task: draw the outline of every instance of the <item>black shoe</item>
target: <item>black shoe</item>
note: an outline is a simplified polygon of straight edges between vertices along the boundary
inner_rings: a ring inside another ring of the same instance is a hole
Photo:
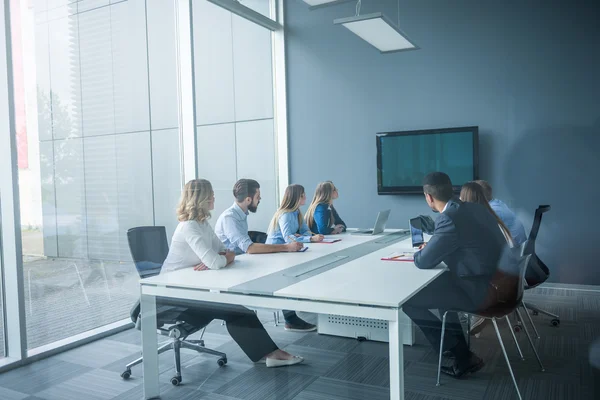
[[[454,378],[459,379],[468,374],[476,372],[483,368],[485,364],[482,359],[475,355],[474,353],[470,352],[469,356],[466,360],[462,361],[456,359],[451,367],[441,366],[441,372]]]
[[[479,337],[478,336],[487,325],[489,324],[490,320],[488,319],[477,317],[473,317],[472,321],[469,334],[473,336]]]
[[[299,332],[309,332],[317,330],[317,326],[309,323],[299,318],[295,319],[293,323],[291,322],[286,322],[284,328],[286,331]]]
[[[450,359],[455,359],[455,355],[449,350],[447,350],[442,353],[443,357]]]

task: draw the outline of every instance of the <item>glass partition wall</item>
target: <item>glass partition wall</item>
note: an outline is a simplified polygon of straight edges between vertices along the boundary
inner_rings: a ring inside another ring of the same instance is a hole
[[[261,184],[262,195],[261,212],[249,222],[252,230],[265,230],[277,205],[280,182],[287,182],[287,165],[283,179],[278,175],[281,154],[277,137],[285,134],[278,126],[274,96],[277,87],[275,55],[284,32],[272,32],[211,3],[181,0],[4,0],[2,7],[2,69],[6,66],[5,86],[0,93],[0,154],[0,246],[0,277],[0,358],[7,354],[17,364],[31,357],[128,324],[129,310],[139,295],[138,276],[131,260],[125,233],[131,226],[164,225],[170,238],[176,226],[175,208],[191,162],[195,176],[212,180],[218,200],[213,219],[233,202],[231,190],[237,178],[256,178]],[[241,3],[266,16],[276,15],[275,3],[265,0],[245,0]],[[182,104],[191,99],[195,122],[190,130],[183,129]],[[191,80],[182,73],[181,43],[186,34],[190,45],[184,52],[192,64]],[[186,137],[194,137],[194,160],[184,159]],[[180,7],[188,7],[188,31],[179,27]],[[187,92],[194,98],[181,98]],[[183,85],[194,90],[181,91]]]

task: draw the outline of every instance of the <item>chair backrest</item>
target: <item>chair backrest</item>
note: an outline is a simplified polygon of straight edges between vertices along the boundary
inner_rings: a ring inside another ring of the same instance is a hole
[[[542,214],[551,210],[549,205],[541,205],[535,210],[535,214],[533,218],[533,223],[531,226],[531,230],[529,233],[529,242],[534,243],[538,233],[540,229],[540,225],[542,222]],[[531,254],[530,252],[526,254]]]
[[[526,276],[528,268],[532,255],[528,254],[529,255],[522,255],[519,260],[518,266],[519,276],[518,288],[517,297],[517,304],[520,303],[523,298],[524,292],[527,286]]]
[[[138,273],[141,278],[145,278],[159,274],[169,251],[165,227],[163,226],[144,226],[132,228],[127,231],[127,237],[131,255]]]
[[[249,231],[248,234],[253,243],[266,243],[267,237],[267,233],[258,231]]]
[[[545,264],[537,255],[535,249],[536,239],[541,225],[542,215],[551,209],[550,205],[539,205],[535,212],[534,219],[528,240],[522,244],[522,255],[532,255],[529,264],[526,277],[529,289],[530,288],[534,287],[546,281],[550,274],[550,270]]]

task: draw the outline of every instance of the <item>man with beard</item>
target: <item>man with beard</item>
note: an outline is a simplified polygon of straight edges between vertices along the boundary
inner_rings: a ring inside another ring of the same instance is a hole
[[[507,247],[506,242],[493,215],[482,204],[464,203],[454,197],[452,184],[448,175],[441,172],[432,172],[423,179],[423,190],[427,204],[434,212],[441,213],[435,222],[435,229],[430,241],[414,254],[414,264],[421,269],[431,269],[444,262],[449,269],[403,305],[403,310],[420,328],[435,350],[439,352],[442,326],[441,319],[429,310],[437,309],[441,317],[447,310],[458,310],[466,312],[478,312],[498,303],[501,296],[495,281]],[[456,378],[475,372],[484,366],[483,360],[469,350],[456,313],[448,313],[444,341],[444,351],[455,359],[452,366],[442,368],[442,372]]]
[[[233,193],[235,199],[234,204],[220,215],[215,225],[215,233],[229,251],[233,251],[237,254],[257,254],[287,252],[297,252],[303,248],[303,244],[299,242],[293,242],[285,244],[275,244],[253,243],[249,235],[247,217],[250,212],[255,213],[260,202],[260,185],[256,180],[248,179],[240,179],[234,184]],[[316,326],[305,321],[298,317],[295,311],[283,310],[286,331],[307,332],[316,330]]]

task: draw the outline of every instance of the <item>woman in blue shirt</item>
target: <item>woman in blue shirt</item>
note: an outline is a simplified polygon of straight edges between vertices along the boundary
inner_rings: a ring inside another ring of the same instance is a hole
[[[303,220],[302,214],[299,208],[306,203],[306,197],[304,187],[294,183],[286,188],[283,199],[269,226],[266,244],[281,244],[293,242],[293,241],[305,243],[314,242],[319,242],[323,240],[323,235],[313,235]],[[316,326],[305,321],[298,317],[295,311],[287,310],[282,310],[285,321],[285,330],[299,332],[307,332],[317,330]]]
[[[323,240],[323,235],[313,235],[304,221],[299,207],[306,203],[306,197],[304,187],[295,183],[286,188],[283,199],[269,226],[266,244],[282,244],[294,241],[305,243],[314,242],[319,242]]]
[[[305,219],[311,231],[325,235],[334,234],[338,234],[346,230],[346,225],[333,206],[333,200],[338,199],[338,191],[334,184],[330,181],[326,181],[318,184],[315,194],[306,214]]]

